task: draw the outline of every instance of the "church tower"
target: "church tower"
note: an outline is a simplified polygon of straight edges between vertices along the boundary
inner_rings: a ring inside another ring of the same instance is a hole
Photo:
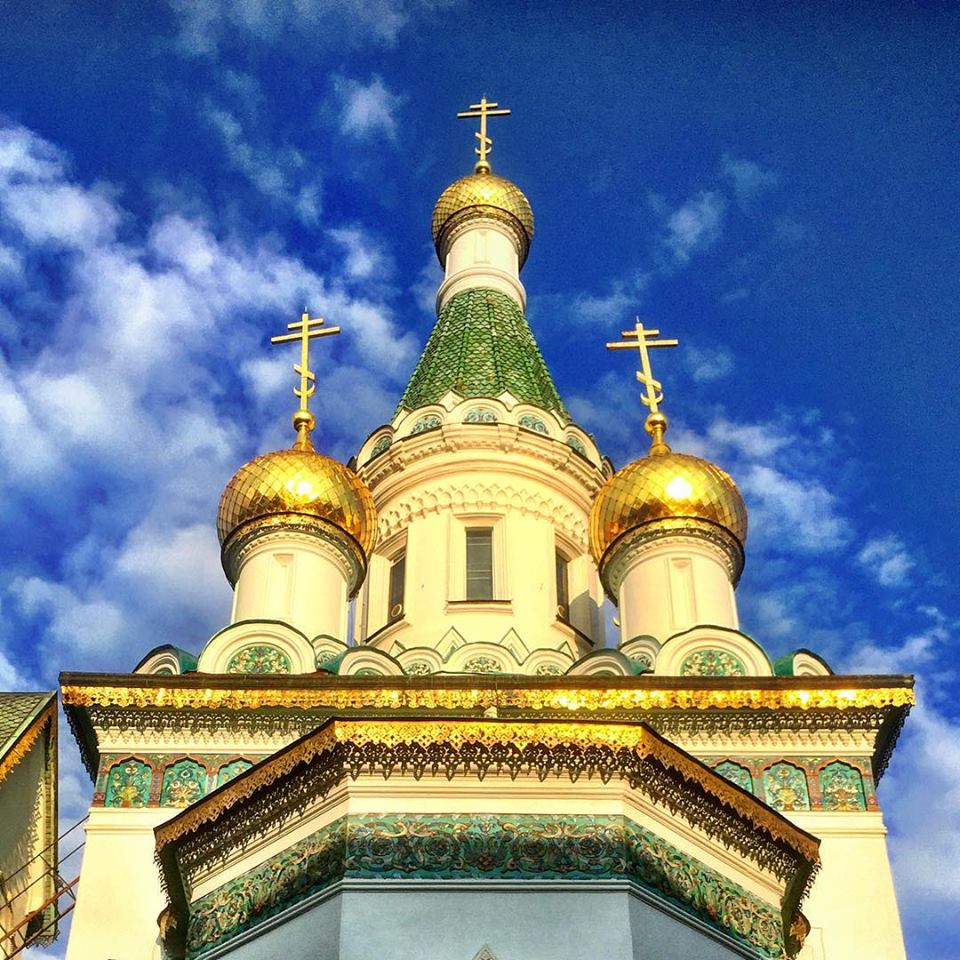
[[[441,960],[595,960],[768,958],[905,960],[876,790],[912,701],[912,676],[836,676],[822,659],[802,647],[775,660],[739,626],[735,590],[746,559],[747,508],[734,480],[718,465],[670,448],[661,385],[651,370],[651,350],[678,344],[638,321],[609,347],[637,351],[650,449],[618,472],[569,416],[534,340],[520,276],[535,234],[532,206],[518,186],[492,172],[487,120],[510,113],[484,98],[460,116],[479,120],[475,170],[447,186],[434,207],[431,232],[445,274],[437,293],[437,321],[390,422],[372,430],[349,467],[315,450],[311,343],[336,329],[306,312],[273,342],[299,344],[294,445],[243,464],[226,486],[217,515],[223,565],[235,593],[231,621],[194,654],[167,644],[152,649],[131,674],[62,674],[62,701],[95,786],[67,960],[132,960],[246,958]],[[604,638],[604,593],[619,608],[620,639]]]

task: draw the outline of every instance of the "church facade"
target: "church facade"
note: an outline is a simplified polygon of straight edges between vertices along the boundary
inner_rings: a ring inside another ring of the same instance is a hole
[[[437,292],[437,322],[390,423],[374,428],[348,467],[314,449],[310,344],[333,329],[306,313],[274,341],[299,344],[295,443],[243,465],[225,487],[217,517],[224,570],[235,591],[231,621],[195,655],[166,644],[149,652],[131,674],[63,674],[61,697],[95,787],[67,960],[253,957],[501,960],[726,957],[902,960],[905,956],[876,787],[913,699],[911,676],[837,676],[816,653],[801,648],[775,661],[739,627],[735,590],[745,561],[748,511],[732,477],[711,462],[671,449],[649,351],[675,344],[639,323],[611,347],[638,352],[650,443],[647,453],[618,471],[567,413],[527,323],[521,271],[534,238],[533,212],[522,190],[490,169],[486,118],[503,113],[484,99],[467,113],[481,119],[476,169],[446,188],[434,207],[431,231],[445,276]],[[603,596],[617,605],[621,639],[606,645]]]

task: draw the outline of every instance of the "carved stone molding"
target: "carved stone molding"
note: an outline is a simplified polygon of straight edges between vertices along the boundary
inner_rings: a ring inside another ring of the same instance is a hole
[[[269,543],[299,543],[314,549],[320,548],[339,568],[348,586],[348,594],[352,596],[363,581],[366,571],[366,559],[360,546],[343,530],[324,520],[306,515],[283,514],[273,518],[258,518],[235,531],[225,545],[222,554],[223,567],[231,584],[235,584],[246,561],[252,553]]]
[[[733,535],[718,525],[694,518],[677,518],[673,520],[663,519],[652,521],[626,533],[610,545],[600,561],[600,575],[605,588],[612,598],[618,598],[620,586],[629,567],[639,557],[656,547],[672,543],[680,545],[693,539],[715,547],[722,558],[732,584],[736,586],[744,566],[744,555],[743,548]]]
[[[517,511],[525,515],[534,515],[549,520],[583,552],[587,550],[588,527],[586,513],[577,511],[558,497],[550,496],[532,485],[465,482],[452,479],[390,501],[379,508],[379,537],[384,541],[407,527],[414,518],[447,511],[470,513],[482,510]]]

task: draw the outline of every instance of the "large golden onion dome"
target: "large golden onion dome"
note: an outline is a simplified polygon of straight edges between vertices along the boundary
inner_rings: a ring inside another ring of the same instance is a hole
[[[650,538],[673,533],[713,536],[729,554],[733,581],[738,580],[743,566],[743,549],[747,535],[747,511],[742,497],[733,479],[717,465],[698,457],[674,452],[662,442],[662,431],[649,455],[628,464],[607,481],[595,498],[590,517],[590,539],[593,555],[603,569],[617,551],[617,545],[626,542],[628,533]]]
[[[520,267],[525,262],[534,233],[534,220],[531,206],[526,196],[514,183],[489,171],[489,167],[479,164],[476,171],[451,183],[441,194],[434,208],[432,220],[432,234],[438,256],[443,264],[448,239],[457,227],[472,219],[487,218],[498,220],[513,232],[517,242]]]
[[[227,485],[220,500],[217,523],[225,569],[231,582],[236,582],[237,557],[243,547],[256,537],[271,530],[294,528],[333,537],[347,548],[361,576],[376,535],[376,511],[371,493],[359,477],[343,464],[314,450],[308,439],[299,441],[295,448],[262,454],[240,468]]]

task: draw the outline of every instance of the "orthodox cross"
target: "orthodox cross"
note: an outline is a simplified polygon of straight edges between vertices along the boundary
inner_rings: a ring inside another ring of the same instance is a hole
[[[338,334],[341,327],[323,327],[324,319],[320,317],[311,319],[305,308],[299,321],[288,323],[287,329],[295,332],[271,337],[271,343],[276,344],[296,341],[300,341],[300,363],[292,365],[300,380],[299,387],[293,387],[293,394],[300,399],[299,409],[293,416],[294,426],[298,432],[298,445],[309,445],[308,434],[315,424],[315,419],[309,409],[309,399],[314,395],[316,388],[316,375],[309,367],[309,349],[311,339]]]
[[[506,116],[512,112],[508,109],[498,109],[499,103],[487,101],[485,95],[478,104],[471,104],[468,111],[458,113],[457,117],[462,119],[480,117],[480,130],[474,134],[479,142],[479,146],[475,148],[475,152],[479,158],[476,165],[476,172],[491,169],[487,157],[492,149],[492,140],[487,135],[487,118],[494,116]]]
[[[661,331],[657,329],[647,329],[637,316],[634,329],[630,331],[623,331],[622,335],[627,340],[616,342],[607,342],[606,347],[611,350],[624,349],[635,349],[639,351],[641,368],[636,374],[636,378],[645,388],[645,392],[641,394],[641,402],[647,406],[652,414],[658,413],[660,404],[663,400],[662,383],[653,378],[649,354],[649,348],[674,347],[678,345],[678,339],[656,339]]]

